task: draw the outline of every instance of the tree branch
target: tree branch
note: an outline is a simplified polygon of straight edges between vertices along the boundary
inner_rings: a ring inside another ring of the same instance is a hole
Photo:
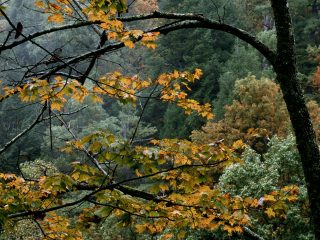
[[[80,151],[83,151],[91,160],[94,165],[106,176],[110,175],[101,167],[101,166],[98,160],[85,148],[84,148]],[[61,115],[54,113],[55,117],[57,117],[59,121],[63,124],[67,131],[71,134],[74,139],[74,140],[78,141],[79,140],[75,134],[73,132],[68,125],[64,120]]]
[[[34,216],[61,209],[79,204],[83,202],[87,201],[96,194],[104,190],[112,190],[117,189],[123,193],[131,196],[140,198],[146,200],[153,201],[157,203],[164,202],[172,206],[192,207],[196,208],[200,208],[200,206],[192,206],[176,203],[169,200],[163,199],[155,195],[139,190],[125,186],[123,184],[151,177],[162,173],[171,171],[179,169],[197,167],[211,167],[216,166],[227,160],[223,160],[216,163],[211,164],[207,164],[183,165],[159,171],[155,173],[129,179],[124,180],[116,183],[112,183],[104,186],[97,186],[93,185],[79,184],[74,186],[77,190],[81,190],[92,191],[83,197],[77,200],[72,202],[41,210],[31,211],[27,211],[10,214],[9,213],[8,218],[13,218],[29,216],[34,215]]]
[[[161,33],[166,34],[173,31],[186,28],[204,28],[226,32],[233,35],[246,42],[256,49],[265,56],[268,61],[273,65],[275,64],[275,53],[269,48],[255,37],[246,31],[230,25],[209,19],[200,14],[196,14],[186,13],[182,14],[176,13],[164,13],[156,11],[150,14],[127,17],[117,18],[124,22],[131,22],[135,21],[160,18],[163,19],[170,19],[183,20],[183,22],[178,23],[171,26],[163,27],[163,26],[147,31],[148,32],[156,31],[157,30]],[[6,46],[0,47],[0,52],[7,49],[10,49],[23,43],[31,40],[37,37],[53,32],[93,25],[103,23],[100,21],[86,21],[78,23],[59,27],[53,28],[32,34],[19,41],[16,41]],[[88,56],[85,54],[80,57],[82,58],[74,58],[74,61],[80,61],[95,54],[103,54],[109,51],[113,48],[118,49],[125,46],[122,42],[117,44],[111,45],[105,48],[101,48],[100,51],[94,51]],[[57,71],[62,69],[66,67],[64,63]],[[73,63],[72,59],[70,63]]]
[[[250,237],[250,239],[255,240],[264,240],[264,238],[260,236],[256,233],[252,231],[252,230],[247,227],[243,227],[244,233],[246,235]]]
[[[14,41],[14,42],[6,46],[4,45],[0,47],[0,53],[5,50],[11,49],[17,46],[36,38],[47,34],[55,32],[60,31],[71,29],[79,28],[81,27],[88,26],[96,24],[100,24],[103,22],[99,21],[95,21],[93,22],[87,21],[83,21],[85,22],[81,22],[67,25],[58,27],[55,27],[41,31],[31,34],[22,39],[18,41]]]
[[[268,47],[260,41],[254,36],[242,29],[217,21],[212,20],[207,18],[200,14],[184,13],[183,14],[177,13],[166,13],[156,11],[152,13],[120,18],[118,19],[124,22],[130,22],[142,20],[153,19],[157,18],[166,19],[174,19],[183,20],[188,21],[176,24],[172,27],[162,28],[159,33],[167,34],[166,33],[180,29],[187,28],[204,28],[221,31],[228,33],[237,37],[245,42],[249,44],[256,49],[263,55],[264,55],[269,62],[273,65],[275,64],[275,60],[276,54]]]
[[[42,121],[41,118],[43,114],[47,107],[48,106],[44,105],[41,111],[33,123],[28,126],[27,128],[17,135],[12,139],[4,145],[4,147],[0,149],[0,154],[1,154],[9,147],[13,144],[19,139],[27,133],[33,128],[40,122]]]
[[[203,28],[217,30],[229,33],[241,39],[249,44],[255,48],[269,60],[273,66],[275,62],[275,53],[266,46],[255,37],[251,35],[245,31],[229,25],[206,19],[206,21],[198,22],[200,21],[189,21],[179,22],[173,25],[156,27],[145,32],[159,32],[162,34],[166,34],[170,32],[182,29],[193,28]],[[87,59],[93,56],[102,55],[108,52],[114,51],[121,48],[126,46],[123,42],[112,44],[105,47],[92,51],[83,54],[70,60],[63,63],[50,71],[46,74],[40,77],[41,79],[45,79],[49,77],[59,71],[71,65]],[[142,38],[141,36],[134,41],[136,42],[140,41]]]

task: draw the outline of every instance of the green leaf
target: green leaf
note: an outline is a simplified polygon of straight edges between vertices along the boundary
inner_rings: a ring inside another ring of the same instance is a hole
[[[95,214],[96,215],[102,218],[108,217],[112,212],[113,210],[113,208],[109,207],[105,206],[107,207],[103,207],[96,211]]]

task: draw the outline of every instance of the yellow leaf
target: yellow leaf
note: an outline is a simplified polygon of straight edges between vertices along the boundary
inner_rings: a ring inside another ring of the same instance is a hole
[[[210,113],[209,114],[208,113],[206,117],[209,121],[210,120],[214,118],[214,114]]]
[[[132,81],[131,80],[130,78],[124,77],[120,79],[121,83],[123,83],[125,85],[130,85]]]
[[[67,153],[71,153],[73,150],[74,149],[70,146],[68,146],[66,147],[61,149],[61,151]]]
[[[96,86],[95,85],[92,89],[93,92],[99,94],[105,94],[106,93],[105,90],[100,87]],[[92,95],[95,96],[97,95]]]
[[[231,235],[234,230],[234,228],[228,225],[224,225],[223,229],[228,232],[229,235]]]
[[[62,15],[58,13],[55,14],[50,16],[49,15],[48,20],[50,22],[61,23],[65,20],[64,19]]]
[[[103,99],[100,97],[96,95],[92,95],[91,98],[94,103],[103,103]]]
[[[138,233],[142,233],[146,230],[146,226],[143,224],[137,224],[139,225],[135,225],[136,232]]]
[[[80,172],[75,172],[71,174],[71,177],[76,180],[78,180],[80,176]]]
[[[161,239],[167,240],[173,237],[173,234],[172,233],[168,233],[166,234],[161,236]]]
[[[65,104],[63,104],[59,101],[54,101],[52,102],[51,103],[51,109],[54,110],[60,111],[64,105]]]
[[[177,70],[174,70],[173,74],[171,75],[175,78],[179,78],[180,74]]]
[[[99,151],[101,149],[102,145],[100,142],[96,141],[94,141],[90,146],[90,151],[95,152]]]
[[[298,199],[298,197],[296,196],[288,196],[287,198],[289,202],[296,202]]]
[[[145,43],[145,46],[148,48],[152,49],[156,49],[157,45],[153,42],[149,42]]]
[[[237,140],[239,141],[234,142],[232,146],[233,149],[242,149],[246,146],[245,145],[242,140]]]
[[[125,46],[126,46],[131,49],[134,48],[135,45],[134,44],[131,40],[125,40],[124,42]]]
[[[143,175],[143,173],[142,175],[138,169],[136,169],[135,172],[138,177],[144,176]]]
[[[277,216],[276,215],[272,208],[267,208],[265,211],[265,212],[268,216],[270,218]]]
[[[64,80],[61,76],[56,76],[54,79],[58,82],[60,82]]]
[[[200,78],[203,74],[201,69],[195,69],[194,78],[198,80],[199,78],[200,80]]]
[[[56,0],[59,2],[63,4],[69,4],[69,1],[67,0]]]
[[[43,9],[45,8],[45,3],[44,5],[43,1],[36,1],[35,4],[36,7]]]
[[[177,238],[180,239],[185,239],[186,233],[185,231],[181,231],[177,234]]]
[[[243,231],[243,229],[239,226],[235,226],[234,229],[235,232],[242,233]]]
[[[169,187],[168,186],[164,184],[160,184],[159,186],[160,190],[164,192],[169,190]]]
[[[109,32],[108,35],[108,39],[111,40],[115,40],[118,36],[119,35],[115,32]]]
[[[272,195],[264,195],[264,200],[266,201],[275,202],[276,200],[274,196]]]

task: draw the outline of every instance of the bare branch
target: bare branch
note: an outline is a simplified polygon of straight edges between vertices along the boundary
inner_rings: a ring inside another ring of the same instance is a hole
[[[247,227],[244,227],[243,230],[244,230],[244,234],[249,236],[251,238],[249,239],[256,240],[264,240],[264,238],[263,238],[256,233],[252,231],[252,230]]]
[[[135,138],[138,131],[139,125],[142,119],[144,113],[149,102],[152,97],[153,93],[154,93],[158,86],[158,84],[156,84],[156,85],[151,92],[145,103],[143,107],[137,123],[133,134],[130,140],[130,144],[132,144]]]
[[[58,27],[54,27],[49,29],[37,32],[29,35],[22,39],[18,41],[14,41],[13,43],[9,44],[6,46],[1,46],[0,49],[0,53],[5,50],[11,49],[17,46],[36,38],[47,34],[59,31],[65,31],[63,30],[73,29],[96,24],[100,24],[102,22],[100,21],[91,22],[89,21],[85,21],[83,22],[75,23],[63,26]]]
[[[84,148],[82,151],[90,158],[95,166],[106,176],[110,175],[101,167],[101,166],[99,162],[88,150]],[[74,140],[78,141],[79,139],[77,137],[70,128],[67,124],[62,117],[54,113],[54,114],[72,136],[74,139]]]
[[[86,79],[89,75],[93,68],[99,56],[98,54],[96,55],[94,55],[87,68],[85,72],[78,81],[83,85],[84,84]],[[100,49],[104,45],[107,40],[106,31],[101,32],[100,41],[96,49]]]
[[[30,124],[27,128],[17,135],[12,139],[4,145],[4,147],[0,149],[0,154],[1,154],[5,151],[13,144],[23,136],[27,133],[33,128],[40,122],[43,120],[41,118],[43,114],[47,107],[47,105],[44,105],[40,113],[32,124]]]
[[[158,31],[164,34],[177,30],[187,28],[204,28],[216,30],[226,32],[231,34],[237,37],[246,42],[258,50],[262,54],[266,57],[271,64],[274,65],[275,57],[275,53],[271,50],[264,44],[255,37],[249,33],[243,30],[233,26],[223,23],[209,19],[200,14],[196,14],[186,13],[182,14],[174,13],[164,13],[155,11],[157,12],[149,14],[118,18],[120,20],[124,22],[131,22],[135,21],[159,18],[165,19],[169,19],[184,20],[178,24],[174,24],[174,26],[166,26],[168,27],[161,26],[157,28],[146,31],[147,32]],[[92,25],[101,23],[101,21],[89,22],[91,21],[85,21],[79,23],[53,28],[32,34],[19,41],[17,41],[9,45],[0,47],[0,52],[7,49],[10,49],[23,43],[31,40],[37,37],[50,33],[58,31]],[[56,69],[56,72],[66,67],[67,64],[75,63],[97,54],[103,54],[110,51],[124,47],[124,43],[118,43],[116,44],[110,45],[104,48],[99,49],[99,51],[93,51],[89,53],[84,54],[67,62],[68,63],[63,64]]]

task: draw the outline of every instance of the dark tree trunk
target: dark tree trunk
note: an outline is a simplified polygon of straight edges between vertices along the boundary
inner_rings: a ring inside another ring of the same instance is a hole
[[[276,62],[274,66],[278,81],[279,81],[290,116],[296,137],[297,146],[299,151],[304,172],[307,187],[311,213],[311,217],[314,227],[315,238],[320,240],[320,158],[319,149],[316,141],[316,137],[307,108],[299,82],[297,78],[297,73],[295,47],[290,15],[287,2],[286,0],[271,0],[275,21],[277,33],[277,53]]]

